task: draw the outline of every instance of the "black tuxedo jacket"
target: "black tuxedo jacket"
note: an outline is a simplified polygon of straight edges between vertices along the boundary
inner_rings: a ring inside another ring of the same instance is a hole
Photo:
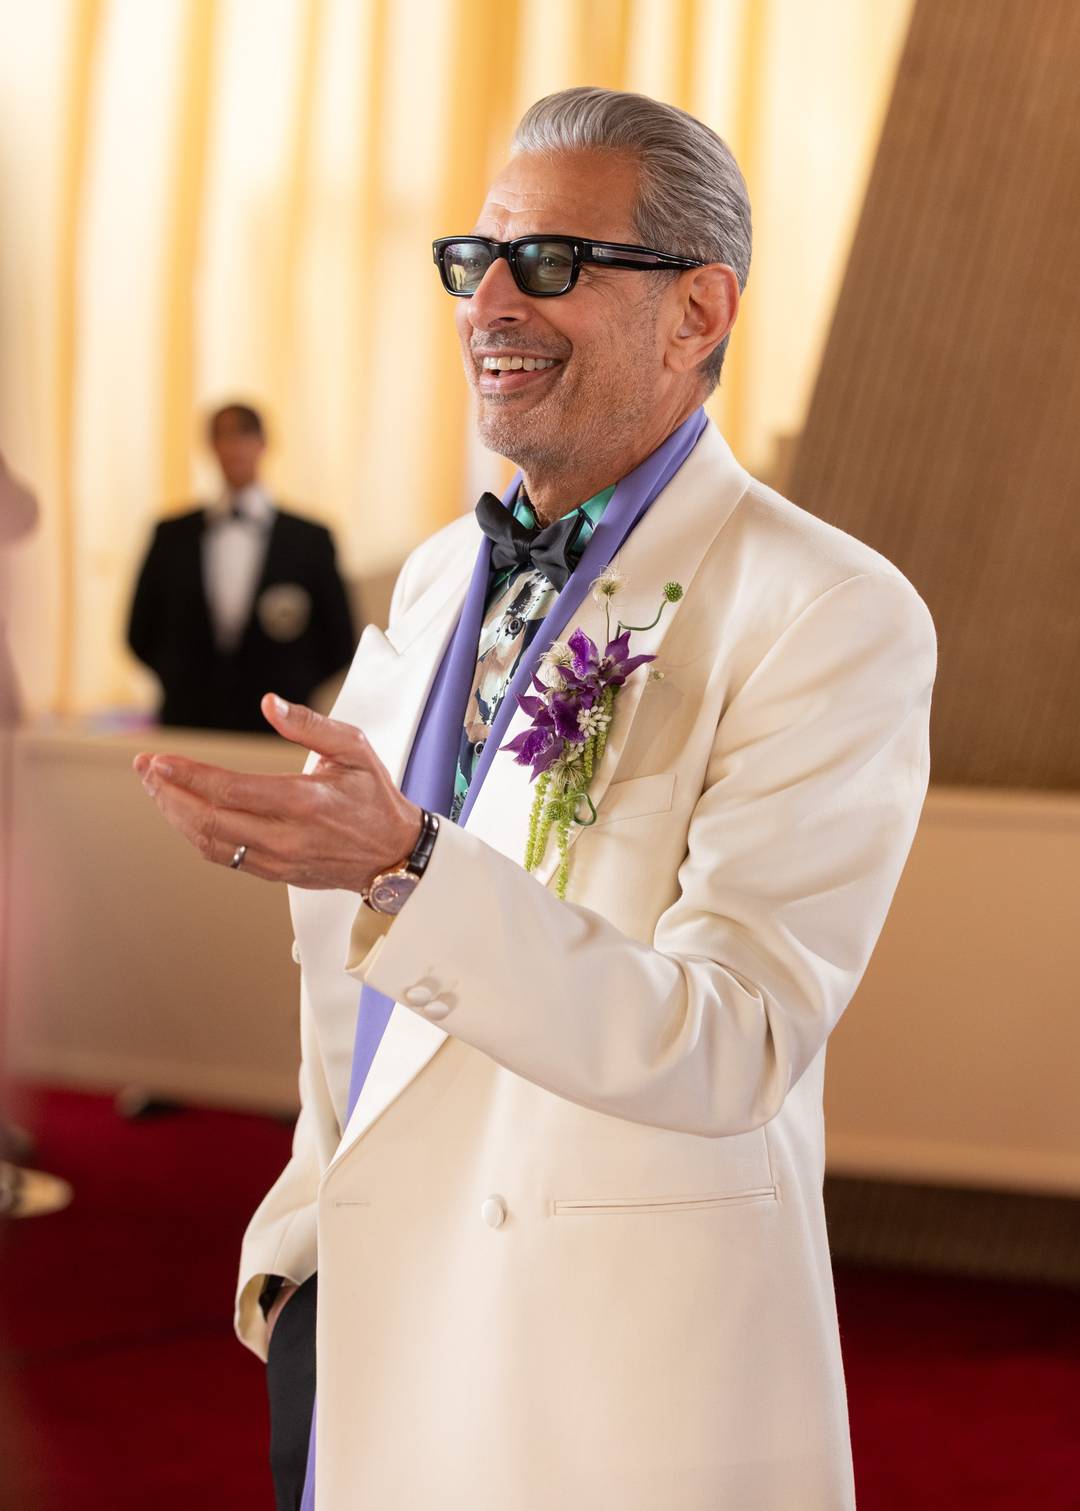
[[[337,569],[332,537],[326,528],[294,514],[276,510],[249,620],[233,653],[225,653],[217,646],[204,587],[202,547],[209,516],[201,509],[159,523],[139,575],[130,616],[128,639],[134,654],[157,674],[164,692],[159,716],[164,724],[270,733],[259,707],[260,698],[270,690],[293,702],[307,702],[318,685],[343,668],[350,660],[356,643],[345,588]]]

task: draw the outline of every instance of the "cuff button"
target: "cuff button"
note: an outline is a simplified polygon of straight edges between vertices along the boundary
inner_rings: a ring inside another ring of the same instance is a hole
[[[503,1197],[494,1194],[485,1199],[481,1207],[481,1218],[489,1227],[496,1229],[502,1226],[507,1216],[507,1207]]]

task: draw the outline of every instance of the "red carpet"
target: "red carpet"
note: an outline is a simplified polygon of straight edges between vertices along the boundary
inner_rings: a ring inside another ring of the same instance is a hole
[[[271,1511],[261,1365],[232,1339],[230,1313],[237,1250],[244,1222],[288,1153],[289,1131],[267,1119],[200,1110],[130,1124],[117,1117],[108,1098],[53,1092],[21,1112],[40,1140],[37,1164],[72,1181],[77,1199],[63,1214],[6,1225],[0,1298],[3,1339],[0,1374],[0,1504],[4,1511],[225,1511]],[[1080,1511],[1080,1295],[1029,1287],[845,1269],[837,1274],[861,1511]]]

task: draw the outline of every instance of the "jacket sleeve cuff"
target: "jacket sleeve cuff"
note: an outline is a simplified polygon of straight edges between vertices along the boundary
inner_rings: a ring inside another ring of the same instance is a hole
[[[454,899],[454,910],[460,910],[462,888],[467,876],[469,853],[482,842],[445,819],[423,877],[397,917],[380,916],[362,903],[353,926],[346,969],[356,979],[395,1000],[415,980],[420,959],[431,951],[433,941],[441,936],[440,919],[444,925]]]
[[[397,920],[392,915],[380,914],[361,902],[358,908],[351,931],[345,970],[359,981],[365,981],[367,967],[373,962],[383,939]],[[403,913],[413,901],[411,897]]]
[[[452,898],[460,908],[462,889],[467,876],[469,855],[483,842],[444,818],[424,875],[398,915],[379,914],[361,902],[353,922],[345,969],[355,979],[392,998],[391,982],[406,985],[413,980],[415,962],[437,934],[436,925],[447,918]],[[379,968],[379,981],[372,979],[378,963],[386,959],[389,969]],[[394,948],[387,954],[391,940]]]

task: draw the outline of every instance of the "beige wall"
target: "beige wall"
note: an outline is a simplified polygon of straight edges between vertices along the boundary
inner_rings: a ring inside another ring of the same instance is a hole
[[[932,787],[916,841],[879,945],[859,991],[831,1041],[825,1094],[829,1166],[834,1173],[870,1174],[936,1182],[1080,1193],[1080,1098],[1077,1094],[1080,1031],[1080,798]]]

